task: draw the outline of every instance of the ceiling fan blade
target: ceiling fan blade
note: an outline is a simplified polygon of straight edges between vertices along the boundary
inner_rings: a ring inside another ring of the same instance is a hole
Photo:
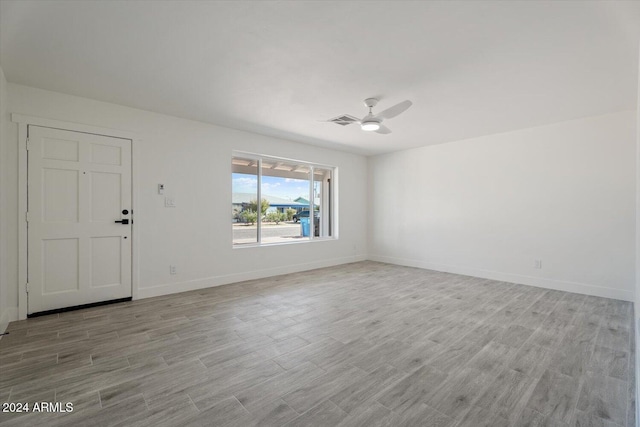
[[[389,108],[376,115],[376,117],[386,119],[392,118],[400,114],[408,109],[412,105],[412,101],[406,100]]]
[[[389,128],[382,124],[380,124],[379,130],[375,131],[376,133],[385,134],[390,134],[391,132],[391,130]]]

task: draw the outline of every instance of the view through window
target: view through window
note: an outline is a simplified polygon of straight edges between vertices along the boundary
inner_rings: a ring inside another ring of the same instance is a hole
[[[232,225],[234,246],[306,241],[319,238],[328,238],[334,236],[333,225],[333,175],[336,168],[270,157],[247,155],[237,155],[232,158]]]

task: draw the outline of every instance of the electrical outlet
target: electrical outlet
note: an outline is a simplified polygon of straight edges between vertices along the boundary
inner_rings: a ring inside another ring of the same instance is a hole
[[[542,269],[542,260],[537,259],[535,260],[534,261],[534,268],[537,269]]]
[[[174,197],[166,196],[165,199],[165,207],[176,207],[176,202]]]
[[[170,273],[171,275],[175,275],[177,274],[177,270],[175,265],[170,265]]]

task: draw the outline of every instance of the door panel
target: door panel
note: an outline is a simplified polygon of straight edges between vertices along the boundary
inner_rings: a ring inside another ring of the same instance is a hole
[[[77,291],[79,288],[78,266],[79,252],[79,244],[78,239],[70,238],[65,239],[42,239],[42,258],[41,262],[43,267],[41,278],[43,285],[43,295],[71,291]]]
[[[121,203],[122,199],[121,190],[121,175],[117,173],[92,172],[90,176],[91,182],[91,222],[102,222],[113,223],[114,218],[119,218],[123,209]]]
[[[110,146],[98,144],[91,144],[91,159],[92,163],[96,164],[113,165],[121,165],[121,153],[122,151],[120,147]]]
[[[79,202],[78,200],[79,178],[77,170],[71,170],[47,168],[43,168],[42,178],[43,214],[42,222],[47,223],[63,222],[72,223],[78,223]]]
[[[121,239],[117,236],[115,237],[95,237],[91,238],[91,287],[112,286],[119,282],[122,269]]]
[[[50,138],[44,138],[42,146],[42,159],[62,160],[77,161],[79,160],[79,144],[77,140],[66,140]]]
[[[124,225],[113,221],[132,218],[130,214],[122,215],[123,209],[131,210],[131,140],[35,126],[29,126],[28,177],[28,279],[29,283],[28,314],[37,312],[127,297],[131,297],[131,223]]]

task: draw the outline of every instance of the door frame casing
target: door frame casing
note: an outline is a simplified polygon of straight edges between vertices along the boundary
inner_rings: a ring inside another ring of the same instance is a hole
[[[137,162],[140,157],[138,152],[141,139],[133,132],[57,120],[12,113],[10,120],[18,125],[18,259],[18,320],[27,319],[28,299],[26,288],[28,273],[27,230],[26,214],[28,205],[27,201],[28,175],[27,143],[28,129],[30,125],[93,134],[131,140],[131,167],[132,203],[131,208],[133,213],[132,218],[140,217],[137,202],[138,191]],[[138,299],[139,279],[138,262],[139,258],[138,249],[139,229],[133,225],[132,230],[131,274],[132,300]]]

